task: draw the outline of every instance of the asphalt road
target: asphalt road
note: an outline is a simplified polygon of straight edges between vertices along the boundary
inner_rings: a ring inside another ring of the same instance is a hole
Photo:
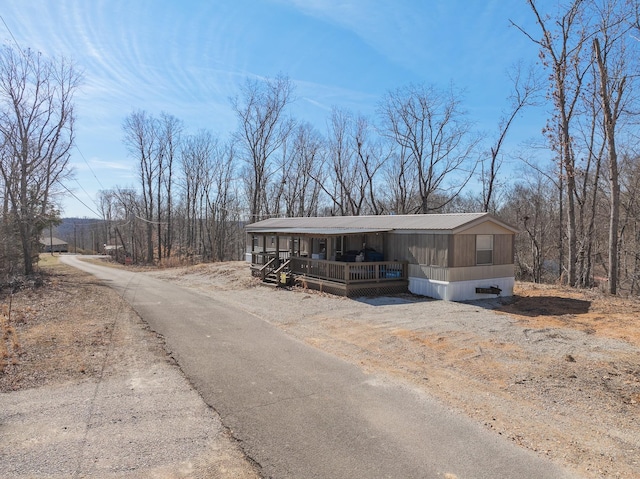
[[[138,273],[85,263],[72,256],[62,256],[62,261],[95,275],[120,292],[152,329],[164,337],[168,348],[187,377],[208,404],[217,411],[249,457],[258,464],[265,478],[446,478],[450,479],[513,478],[571,478],[576,476],[490,432],[467,418],[453,412],[425,394],[399,382],[381,376],[366,374],[357,367],[300,342],[257,317],[188,289]]]

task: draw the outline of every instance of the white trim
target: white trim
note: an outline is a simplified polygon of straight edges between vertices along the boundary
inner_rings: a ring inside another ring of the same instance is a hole
[[[476,293],[476,288],[496,286],[502,290],[500,294],[501,297],[508,297],[513,295],[513,290],[515,282],[514,277],[495,278],[453,282],[433,280],[423,278],[409,277],[409,291],[414,294],[450,301],[463,301],[492,298],[496,298],[496,295],[488,294],[480,294]]]

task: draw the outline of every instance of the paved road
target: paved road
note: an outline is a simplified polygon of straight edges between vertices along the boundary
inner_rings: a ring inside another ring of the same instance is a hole
[[[259,318],[195,292],[142,274],[84,263],[73,256],[62,256],[63,261],[95,275],[120,291],[152,329],[163,335],[170,350],[184,372],[208,404],[217,411],[250,458],[258,463],[266,478],[475,478],[570,478],[575,476],[491,433],[466,418],[452,412],[426,395],[402,384],[380,376],[366,374],[355,366],[299,342]]]

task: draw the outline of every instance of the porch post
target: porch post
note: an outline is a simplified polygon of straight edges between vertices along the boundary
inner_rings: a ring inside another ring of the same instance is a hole
[[[268,235],[264,234],[262,236],[262,243],[263,249],[262,247],[263,252],[262,263],[263,265],[266,264],[267,260],[266,262],[267,254],[266,256],[267,250],[267,239],[266,241],[267,236]]]

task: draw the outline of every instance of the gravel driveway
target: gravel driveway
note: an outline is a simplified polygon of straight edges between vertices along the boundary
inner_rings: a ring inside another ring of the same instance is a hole
[[[530,294],[523,290],[518,301],[496,299],[474,303],[458,303],[430,300],[409,295],[386,298],[364,298],[354,300],[303,290],[276,290],[260,286],[250,276],[246,263],[237,262],[162,271],[152,274],[204,292],[271,322],[302,341],[347,360],[373,373],[383,373],[407,381],[515,443],[592,478],[640,478],[640,322],[640,302],[599,296],[595,293],[540,287]]]
[[[509,302],[451,303],[404,296],[389,298],[351,300],[302,290],[286,291],[257,287],[244,262],[200,266],[147,273],[196,289],[264,319],[306,343],[343,358],[371,372],[387,374],[412,384],[513,442],[589,478],[640,478],[640,333],[638,301],[615,301],[609,310],[596,308],[597,301],[582,292],[560,302],[552,290],[517,307]],[[14,308],[25,320],[14,325],[22,341],[18,366],[7,366],[0,383],[0,477],[259,477],[221,425],[218,416],[202,402],[167,355],[162,344],[108,287],[93,284],[89,276],[75,283],[76,273],[62,272],[62,279],[47,290],[47,298],[15,298]],[[88,325],[64,321],[63,311],[92,318]],[[178,397],[183,406],[177,411],[162,407],[168,397]],[[31,354],[35,346],[47,353],[41,356]],[[43,311],[51,312],[51,317],[39,323]],[[126,398],[127,409],[113,405]],[[161,415],[148,414],[152,410],[161,410]]]

